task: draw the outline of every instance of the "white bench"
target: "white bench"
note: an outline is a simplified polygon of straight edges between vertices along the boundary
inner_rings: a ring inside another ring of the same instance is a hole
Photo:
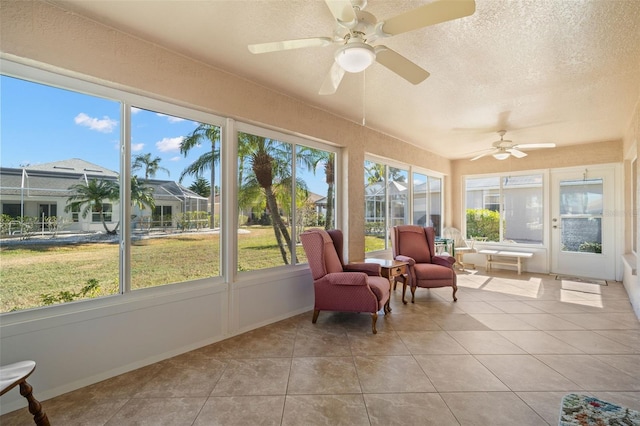
[[[491,269],[492,265],[497,265],[516,266],[517,268],[518,275],[520,275],[522,270],[522,259],[527,259],[533,257],[533,252],[518,252],[498,250],[483,249],[478,251],[478,253],[486,255],[486,270],[488,273]]]

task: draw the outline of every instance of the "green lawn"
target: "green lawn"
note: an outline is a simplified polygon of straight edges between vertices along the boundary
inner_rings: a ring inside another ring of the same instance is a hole
[[[91,280],[97,280],[100,288],[92,297],[118,293],[119,246],[115,243],[58,244],[55,239],[48,244],[3,244],[0,248],[0,313],[42,306],[41,294],[57,295],[61,292],[78,293]],[[133,243],[131,264],[132,278],[132,288],[136,289],[220,275],[220,251],[218,234],[183,233],[168,237],[139,240]],[[239,271],[263,269],[284,264],[271,227],[249,227],[249,233],[239,233]],[[299,262],[307,262],[303,249],[299,244],[296,249]]]
[[[42,306],[42,295],[57,296],[62,292],[77,293],[91,280],[97,280],[100,289],[85,297],[112,295],[118,292],[119,245],[115,243],[96,242],[72,244],[60,244],[53,239],[46,243],[3,244],[0,248],[0,313]],[[220,259],[219,234],[182,233],[160,238],[152,238],[135,241],[132,246],[131,273],[131,286],[134,290],[143,288],[204,278],[220,275]],[[242,228],[250,233],[238,233],[239,254],[238,271],[259,270],[284,264],[271,227],[267,226]],[[384,239],[368,235],[365,239],[366,252],[384,249]],[[298,244],[296,250],[299,264],[307,261],[302,246]]]

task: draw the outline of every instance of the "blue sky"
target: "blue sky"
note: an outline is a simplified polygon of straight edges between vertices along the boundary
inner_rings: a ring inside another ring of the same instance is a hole
[[[3,76],[0,79],[0,164],[4,167],[19,167],[27,165],[34,165],[73,158],[79,158],[119,172],[120,104],[113,101],[27,82]],[[161,157],[160,165],[170,171],[169,175],[162,170],[157,173],[155,178],[178,180],[182,171],[209,147],[198,147],[186,158],[179,153],[179,146],[183,137],[191,133],[198,126],[197,122],[134,108],[132,112],[132,155],[151,153],[152,158]],[[192,181],[193,177],[186,177],[183,182],[188,186]]]
[[[78,158],[119,172],[120,106],[119,102],[24,81],[0,75],[0,164],[4,167],[19,167],[46,163],[74,158]],[[169,170],[169,174],[161,170],[155,175],[157,179],[178,180],[183,170],[210,148],[208,144],[192,149],[186,159],[179,151],[180,142],[196,128],[200,123],[151,111],[132,108],[131,155],[150,153],[152,158],[160,157],[160,166]],[[311,191],[325,195],[324,172],[320,169],[314,178],[309,172],[302,174]],[[187,187],[193,182],[194,177],[186,176],[182,183]],[[210,182],[210,173],[206,172],[204,177]],[[216,185],[221,181],[218,173]]]

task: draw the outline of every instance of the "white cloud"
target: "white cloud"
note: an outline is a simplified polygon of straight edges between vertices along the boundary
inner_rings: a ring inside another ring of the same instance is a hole
[[[176,123],[180,122],[185,121],[185,119],[160,113],[156,113],[157,116],[162,117],[166,117],[169,122],[172,123]]]
[[[131,107],[131,114],[136,114],[141,111],[141,109],[136,107]]]
[[[134,152],[142,151],[142,150],[144,147],[144,143],[132,143],[131,146],[131,151]]]
[[[181,142],[185,139],[183,136],[172,138],[164,138],[155,144],[157,149],[161,152],[179,151]]]
[[[180,161],[183,158],[179,156],[176,156],[171,158],[170,157],[169,161],[176,162]]]
[[[88,127],[89,129],[104,133],[111,133],[116,126],[118,125],[118,121],[105,116],[101,119],[90,117],[84,113],[79,113],[74,119],[75,123],[81,126]]]

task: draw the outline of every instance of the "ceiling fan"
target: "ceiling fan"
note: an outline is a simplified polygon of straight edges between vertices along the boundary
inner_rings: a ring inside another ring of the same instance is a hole
[[[378,22],[375,16],[363,10],[368,0],[324,0],[335,20],[335,27],[332,37],[318,37],[254,44],[248,46],[249,51],[256,54],[310,47],[319,47],[334,44],[342,45],[335,51],[335,60],[319,91],[322,96],[335,93],[346,72],[357,73],[365,70],[375,61],[415,85],[425,80],[430,74],[425,70],[393,50],[383,45],[372,45],[377,39],[389,37],[439,23],[468,16],[475,12],[475,0],[438,0],[424,5],[386,20]]]
[[[490,155],[499,160],[504,160],[512,156],[520,159],[528,155],[520,150],[525,149],[554,148],[556,143],[515,144],[510,140],[504,140],[504,135],[506,134],[506,130],[500,130],[498,133],[501,139],[492,143],[493,147],[478,155],[471,159],[470,161],[474,161],[488,155]]]

